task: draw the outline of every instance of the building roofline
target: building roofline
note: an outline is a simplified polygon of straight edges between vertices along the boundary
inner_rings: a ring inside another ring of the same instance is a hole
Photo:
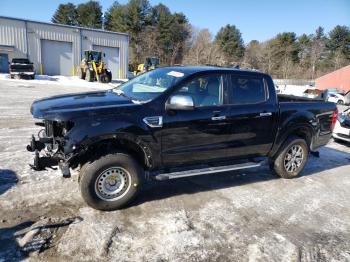
[[[128,33],[116,32],[106,30],[90,28],[84,27],[67,25],[55,23],[39,21],[27,19],[18,18],[14,17],[2,16],[0,14],[0,19],[5,19],[14,20],[18,21],[35,23],[47,25],[64,27],[69,28],[71,28],[83,30],[92,31],[106,33],[120,35],[124,35],[128,37],[129,37],[129,35]]]
[[[346,70],[349,68],[350,70],[350,64],[348,65],[343,67],[328,73],[317,78],[314,80],[316,81],[328,76],[329,75],[333,74],[339,71]]]

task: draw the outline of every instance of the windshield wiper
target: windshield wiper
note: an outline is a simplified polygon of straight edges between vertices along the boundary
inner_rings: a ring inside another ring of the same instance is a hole
[[[118,96],[122,96],[127,98],[131,100],[132,102],[136,104],[140,104],[151,101],[151,100],[144,101],[133,98],[125,94],[124,91],[123,91],[119,89],[113,89],[113,93],[114,91]]]
[[[118,96],[122,96],[127,98],[131,100],[132,98],[126,95],[122,90],[118,89],[113,89],[113,93],[114,91]]]

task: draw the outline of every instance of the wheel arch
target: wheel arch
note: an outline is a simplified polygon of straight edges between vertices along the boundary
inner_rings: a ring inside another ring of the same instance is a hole
[[[84,152],[77,157],[76,164],[82,165],[89,161],[93,161],[94,159],[106,154],[110,154],[112,152],[123,152],[128,154],[135,158],[135,159],[143,168],[148,169],[152,168],[154,165],[153,159],[154,160],[153,154],[150,148],[140,139],[136,137],[132,137],[125,134],[126,135],[111,136],[103,137],[91,143],[86,146]]]
[[[313,148],[312,147],[314,133],[313,128],[308,124],[304,123],[293,127],[289,127],[288,129],[283,130],[280,132],[281,136],[278,136],[277,140],[270,153],[269,156],[270,157],[274,158],[276,156],[287,139],[294,136],[305,140],[309,150]]]

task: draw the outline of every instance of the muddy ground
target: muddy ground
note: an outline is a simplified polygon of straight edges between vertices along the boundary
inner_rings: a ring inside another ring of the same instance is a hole
[[[274,261],[350,261],[350,145],[332,142],[320,150],[320,159],[311,155],[307,165],[300,178],[289,180],[274,178],[266,166],[256,169],[190,178],[167,182],[147,184],[138,199],[127,208],[112,212],[100,212],[86,206],[79,195],[76,171],[71,179],[63,179],[58,170],[34,172],[28,167],[33,155],[25,150],[31,134],[39,131],[29,113],[30,103],[36,98],[57,94],[107,88],[106,85],[86,88],[43,84],[32,84],[28,81],[0,80],[0,261],[33,260],[55,261],[60,260],[83,261]]]

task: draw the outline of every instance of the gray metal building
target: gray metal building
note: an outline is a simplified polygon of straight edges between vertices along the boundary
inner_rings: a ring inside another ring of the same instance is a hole
[[[75,69],[80,63],[83,51],[86,50],[98,50],[105,53],[104,61],[111,70],[113,79],[120,78],[126,78],[128,70],[128,52],[129,38],[128,34],[101,30],[55,24],[0,16],[0,72],[8,72],[8,63],[13,58],[28,58],[35,64],[36,73],[40,73],[50,75],[65,75],[70,76],[75,74]]]

